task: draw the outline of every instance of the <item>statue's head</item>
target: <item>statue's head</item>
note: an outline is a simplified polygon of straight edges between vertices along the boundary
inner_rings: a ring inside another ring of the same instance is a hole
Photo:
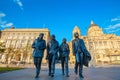
[[[66,41],[66,38],[63,38],[62,42],[65,43],[66,43],[67,39]]]
[[[78,32],[75,32],[74,35],[75,38],[79,38],[79,36]]]
[[[42,33],[39,34],[39,39],[43,39],[44,34]]]
[[[51,40],[54,40],[55,39],[55,35],[51,35]]]

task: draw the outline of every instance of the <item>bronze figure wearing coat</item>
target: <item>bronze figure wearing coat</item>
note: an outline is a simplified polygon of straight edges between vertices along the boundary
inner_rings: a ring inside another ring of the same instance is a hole
[[[44,34],[42,32],[37,39],[35,39],[32,45],[32,48],[34,48],[32,56],[33,56],[34,60],[34,64],[36,68],[36,74],[35,78],[37,78],[39,75],[41,68],[41,64],[44,53],[44,51],[46,47],[46,42],[43,38]]]
[[[74,34],[75,39],[72,41],[72,47],[73,55],[74,55],[76,60],[75,67],[75,72],[77,75],[78,68],[79,66],[79,75],[82,79],[83,77],[82,73],[83,71],[83,65],[87,66],[88,68],[88,64],[91,59],[91,55],[90,54],[86,48],[86,47],[83,40],[79,38],[79,34],[77,32],[75,33]]]

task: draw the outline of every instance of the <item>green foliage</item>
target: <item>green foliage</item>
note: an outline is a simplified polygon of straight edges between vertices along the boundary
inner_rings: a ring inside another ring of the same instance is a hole
[[[17,70],[23,69],[24,68],[12,67],[0,67],[0,72],[4,72]]]
[[[0,53],[4,53],[5,51],[5,47],[4,43],[0,42]]]

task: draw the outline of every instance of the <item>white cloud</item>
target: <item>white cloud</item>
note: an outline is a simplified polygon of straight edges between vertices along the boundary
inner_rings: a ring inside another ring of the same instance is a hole
[[[11,23],[1,24],[0,25],[2,28],[10,27],[14,24],[10,22]]]
[[[21,9],[22,11],[23,9],[23,5],[21,1],[22,0],[13,0],[17,5],[18,3],[18,5]]]
[[[106,28],[103,29],[107,30],[111,29],[112,25],[110,25]]]
[[[10,27],[14,24],[10,22],[11,23],[1,24],[0,26],[3,28]]]
[[[111,19],[111,22],[120,20],[120,17],[115,18]]]
[[[7,23],[7,21],[3,20],[3,16],[4,17],[7,15],[5,13],[1,12],[0,13],[0,27],[4,28],[9,27],[10,27],[14,24],[11,22]]]
[[[5,17],[7,15],[4,13],[0,12],[0,18]]]
[[[9,27],[13,25],[13,23],[9,22],[11,23],[7,23],[6,26]]]
[[[1,19],[0,24],[5,24],[6,22],[7,21],[2,21]]]
[[[108,30],[113,29],[120,28],[120,23],[118,23],[114,25],[110,25],[106,28],[104,29]]]
[[[115,32],[120,31],[120,29],[116,29],[116,30],[107,31],[110,33],[111,33]]]

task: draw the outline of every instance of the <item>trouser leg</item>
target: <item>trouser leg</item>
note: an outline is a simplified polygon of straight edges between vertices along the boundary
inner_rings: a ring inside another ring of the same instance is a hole
[[[55,56],[52,57],[51,69],[51,74],[53,74],[54,76],[55,68]]]
[[[79,67],[79,76],[83,78],[83,74],[82,76],[83,70],[83,54],[81,52],[80,56],[80,60]]]
[[[83,72],[83,65],[81,64],[79,64],[79,74],[80,76]]]
[[[41,66],[42,58],[38,58],[38,62],[37,69],[37,75],[39,75],[41,68]]]
[[[62,73],[64,76],[64,57],[62,57],[61,61]]]
[[[49,71],[49,75],[51,75],[51,68],[52,58],[50,57],[48,61],[48,65]]]
[[[75,74],[79,73],[78,72],[78,63],[76,59],[75,65],[74,69],[75,67]]]
[[[37,58],[34,57],[34,63],[36,69],[37,67]]]
[[[40,72],[41,66],[41,64],[42,58],[36,58],[35,56],[34,60],[34,64],[36,68],[36,76],[38,76]]]
[[[37,59],[38,58],[34,57],[34,63],[36,70],[36,77],[37,75]]]
[[[66,73],[67,77],[69,73],[68,61],[68,57],[65,57],[65,61]]]
[[[80,61],[79,68],[79,74],[82,74],[83,64],[83,54],[81,53],[79,57],[80,57]]]
[[[79,55],[80,57],[79,53],[76,53],[75,56],[76,60],[75,65],[75,72],[77,75],[78,71],[78,67],[80,62],[80,58]]]

